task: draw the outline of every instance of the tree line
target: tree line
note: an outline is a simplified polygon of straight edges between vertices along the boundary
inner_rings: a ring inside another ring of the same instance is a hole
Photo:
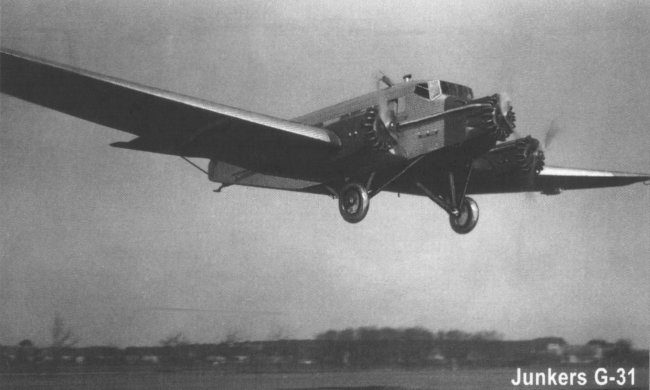
[[[285,337],[266,341],[244,341],[233,331],[222,342],[203,344],[193,343],[181,332],[165,337],[155,346],[131,347],[122,348],[107,346],[77,347],[79,340],[70,329],[66,327],[61,318],[56,316],[51,331],[52,341],[50,346],[38,348],[30,340],[24,340],[16,346],[0,346],[0,371],[29,371],[101,369],[140,369],[150,367],[173,369],[213,369],[240,372],[307,369],[311,370],[379,368],[388,367],[416,368],[421,367],[492,367],[565,364],[569,363],[648,365],[648,351],[635,350],[627,339],[612,343],[597,338],[582,346],[570,346],[560,337],[548,337],[529,340],[504,340],[503,335],[495,331],[466,332],[461,330],[431,331],[422,327],[393,328],[389,327],[361,327],[324,331],[307,340],[293,340]]]

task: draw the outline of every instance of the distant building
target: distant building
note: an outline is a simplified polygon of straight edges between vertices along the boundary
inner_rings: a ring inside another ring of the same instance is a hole
[[[558,343],[549,343],[547,346],[547,352],[558,356],[562,355],[564,349],[563,346]]]
[[[598,362],[602,355],[602,350],[600,347],[589,345],[568,345],[564,347],[564,362],[574,364],[587,364],[594,363]]]
[[[155,355],[144,355],[141,357],[141,361],[146,362],[144,363],[158,364],[160,360],[159,356]]]

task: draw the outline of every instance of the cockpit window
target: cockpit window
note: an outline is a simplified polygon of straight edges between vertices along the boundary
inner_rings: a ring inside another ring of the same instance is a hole
[[[468,101],[473,99],[473,93],[471,88],[461,85],[449,82],[436,80],[432,80],[424,83],[417,84],[414,93],[419,96],[426,99],[431,100],[435,99],[438,95],[442,94],[456,97]]]
[[[455,96],[465,100],[469,100],[473,99],[473,93],[471,88],[464,86],[448,82],[442,81],[440,83],[442,93],[448,95]]]
[[[455,85],[444,81],[440,81],[441,86],[441,90],[443,94],[456,96],[456,90]]]
[[[433,81],[429,81],[428,84],[429,89],[430,99],[433,99],[440,95],[441,93],[439,81],[435,80]]]
[[[431,100],[435,99],[441,93],[439,83],[439,82],[435,80],[424,83],[417,84],[414,93],[426,99]]]
[[[429,99],[429,95],[428,84],[426,83],[419,83],[421,84],[417,84],[414,93],[426,99]]]
[[[467,100],[472,100],[473,98],[473,93],[471,88],[464,86],[462,86],[463,93],[463,97]]]

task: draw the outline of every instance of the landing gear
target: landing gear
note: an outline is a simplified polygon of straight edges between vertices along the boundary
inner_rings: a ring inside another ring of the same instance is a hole
[[[456,233],[465,234],[473,230],[478,222],[479,214],[478,205],[472,198],[465,196],[472,169],[471,162],[456,166],[448,171],[448,182],[445,183],[435,179],[432,183],[435,187],[433,191],[419,181],[413,183],[435,203],[448,213],[451,227]],[[370,199],[381,191],[423,158],[421,155],[399,171],[389,176],[380,177],[379,185],[373,185],[376,173],[371,173],[365,185],[355,181],[345,184],[339,192],[328,186],[326,187],[332,194],[339,199],[339,210],[344,220],[350,223],[357,223],[364,219],[368,212]]]
[[[339,195],[339,209],[343,219],[350,223],[357,223],[364,219],[369,209],[369,200],[370,198],[365,186],[358,183],[349,183],[343,187]]]
[[[385,188],[401,176],[414,165],[420,161],[425,155],[422,155],[414,159],[407,165],[400,170],[393,172],[389,175],[383,176],[380,181],[373,186],[373,181],[378,182],[375,180],[376,172],[370,173],[365,185],[355,182],[348,183],[337,193],[334,189],[327,187],[333,195],[339,199],[339,209],[342,216],[348,223],[356,223],[361,221],[366,215],[368,211],[370,199],[379,193]]]
[[[473,230],[477,223],[479,218],[479,209],[477,204],[471,197],[464,197],[459,207],[457,215],[450,213],[449,216],[450,225],[455,232],[461,234],[466,234]]]
[[[477,204],[472,198],[465,196],[471,172],[471,165],[456,170],[456,174],[452,171],[448,172],[448,185],[446,189],[449,195],[444,196],[439,192],[435,193],[420,182],[415,183],[430,199],[448,213],[451,227],[457,234],[466,234],[473,230],[478,222],[479,214],[479,209]]]

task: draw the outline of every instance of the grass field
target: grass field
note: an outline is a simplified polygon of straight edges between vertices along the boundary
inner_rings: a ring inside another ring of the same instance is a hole
[[[97,373],[23,374],[0,374],[0,390],[34,389],[101,389],[225,389],[251,390],[258,389],[341,389],[458,389],[462,390],[483,389],[516,389],[510,382],[515,373],[516,369],[477,369],[475,370],[425,370],[417,371],[395,370],[383,370],[344,372],[276,374],[232,374],[224,375],[213,372],[168,372]],[[636,368],[635,387],[608,387],[595,384],[593,378],[593,369],[585,369],[589,376],[589,383],[585,386],[576,386],[568,388],[592,389],[623,388],[648,389],[648,369]],[[538,388],[567,388],[559,386],[544,386]],[[538,387],[525,387],[520,388],[533,389]]]

